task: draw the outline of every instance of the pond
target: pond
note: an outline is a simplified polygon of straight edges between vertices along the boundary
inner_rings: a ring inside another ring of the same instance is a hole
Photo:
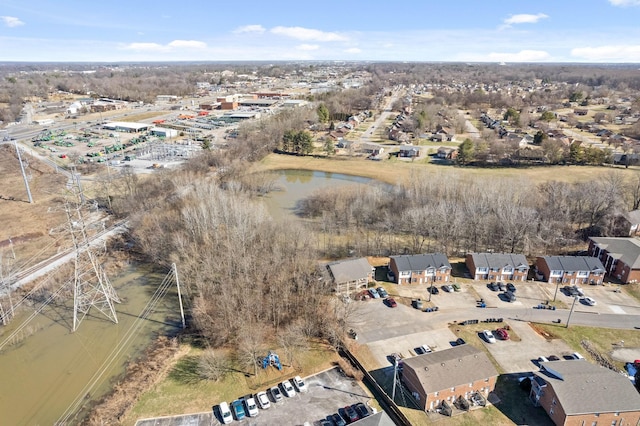
[[[295,216],[297,203],[319,189],[359,184],[370,184],[377,181],[365,177],[336,173],[306,170],[282,170],[273,172],[278,175],[276,186],[280,189],[272,192],[264,198],[267,208],[274,218],[288,218]]]

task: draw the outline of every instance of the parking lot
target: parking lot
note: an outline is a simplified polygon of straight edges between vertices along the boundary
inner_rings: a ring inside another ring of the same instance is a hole
[[[358,320],[354,324],[358,337],[358,343],[367,345],[372,356],[370,370],[391,366],[389,355],[398,352],[403,358],[418,355],[417,346],[426,345],[435,351],[449,348],[456,337],[449,327],[453,323],[468,319],[483,319],[491,317],[504,317],[522,341],[498,341],[493,344],[483,343],[505,372],[514,373],[534,370],[538,368],[534,361],[541,356],[555,355],[561,358],[572,353],[572,349],[560,339],[547,340],[541,336],[530,326],[529,321],[552,321],[557,317],[565,321],[574,299],[565,293],[561,284],[556,295],[559,312],[543,311],[534,308],[553,300],[557,285],[535,281],[515,282],[517,299],[511,303],[501,296],[502,291],[492,291],[486,282],[462,283],[460,292],[444,292],[440,286],[438,294],[432,294],[430,303],[426,285],[392,287],[398,306],[392,309],[380,299],[352,302],[358,304]],[[613,291],[618,287],[613,285],[597,286],[586,285],[582,288],[585,295],[594,298],[597,302],[595,306],[590,306],[578,300],[575,306],[575,313],[610,314],[640,314],[640,303],[625,293]],[[423,300],[423,309],[414,309],[410,302],[417,297]],[[486,303],[486,309],[480,309],[477,302],[481,297]],[[438,306],[438,312],[424,312],[424,308]],[[487,324],[488,330],[497,328],[496,324]]]
[[[291,398],[284,398],[282,402],[275,403],[270,397],[271,407],[265,410],[260,409],[258,417],[246,418],[240,421],[234,420],[232,424],[252,426],[267,425],[302,425],[306,422],[316,424],[320,420],[346,406],[361,402],[366,405],[370,398],[364,390],[353,380],[342,375],[336,367],[313,376],[304,379],[308,388],[307,392],[297,393]],[[212,411],[205,413],[170,417],[139,420],[135,426],[200,426],[221,425],[217,409],[214,416]]]

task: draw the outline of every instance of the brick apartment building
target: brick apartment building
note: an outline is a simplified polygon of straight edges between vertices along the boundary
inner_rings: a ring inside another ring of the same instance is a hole
[[[510,281],[526,281],[529,270],[529,266],[526,257],[521,254],[487,253],[469,253],[466,257],[466,265],[473,280]]]
[[[605,269],[600,260],[596,258],[587,256],[543,256],[536,259],[536,273],[538,279],[551,283],[563,283],[571,285],[584,284],[602,284],[603,282]]]
[[[433,254],[407,255],[390,256],[389,270],[393,273],[393,281],[399,284],[420,284],[436,282],[450,282],[451,266],[446,256],[440,253]]]
[[[591,237],[589,243],[589,247],[588,251],[590,256],[600,259],[605,269],[610,276],[619,280],[623,283],[630,283],[640,281],[640,240],[632,237]]]

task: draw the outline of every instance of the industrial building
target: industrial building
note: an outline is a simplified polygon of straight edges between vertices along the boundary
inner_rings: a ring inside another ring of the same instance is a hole
[[[111,130],[121,132],[132,133],[136,133],[146,131],[152,128],[154,125],[145,123],[125,122],[110,122],[104,124],[103,128],[107,130]]]

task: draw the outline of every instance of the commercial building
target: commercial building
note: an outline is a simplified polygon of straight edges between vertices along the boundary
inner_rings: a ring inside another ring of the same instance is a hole
[[[107,130],[111,130],[120,132],[135,133],[139,132],[146,131],[154,127],[152,124],[143,123],[127,122],[110,122],[108,123],[104,123],[102,127]]]

